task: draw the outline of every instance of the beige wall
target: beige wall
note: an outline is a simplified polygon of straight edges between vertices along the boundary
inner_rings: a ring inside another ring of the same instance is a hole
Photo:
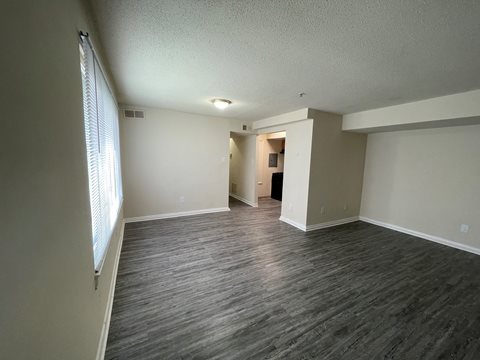
[[[480,125],[372,134],[368,136],[361,214],[365,217],[450,240],[480,249],[480,230],[479,226],[480,210]],[[461,223],[470,225],[470,233],[464,233],[459,231]]]
[[[240,122],[222,118],[198,115],[162,109],[146,109],[146,119],[121,119],[120,126],[122,154],[122,167],[126,218],[133,218],[199,210],[228,208],[229,176],[229,145],[230,131],[239,129]]]
[[[95,358],[105,314],[118,241],[118,232],[110,246],[98,290],[94,290],[94,273],[82,98],[82,85],[80,71],[77,30],[88,31],[98,46],[98,35],[81,0],[10,2],[2,3],[0,26],[4,37],[0,65],[3,70],[0,83],[3,114],[0,123],[0,182],[2,190],[0,205],[0,236],[2,248],[0,252],[0,359],[65,360],[89,360]]]
[[[363,134],[342,132],[342,116],[335,114],[309,109],[309,116],[314,117],[310,179],[307,225],[312,225],[359,216],[361,198],[365,152],[367,136]]]
[[[234,194],[250,205],[255,206],[257,205],[257,198],[255,188],[255,166],[256,144],[256,135],[240,135],[232,134],[230,140],[230,170],[229,175],[230,193]]]
[[[267,134],[262,134],[257,136],[257,191],[258,197],[270,197],[271,193],[271,185],[272,173],[277,172],[284,172],[284,159],[285,155],[280,153],[283,148],[283,143],[284,139],[267,139]],[[269,153],[278,153],[277,167],[269,167]]]

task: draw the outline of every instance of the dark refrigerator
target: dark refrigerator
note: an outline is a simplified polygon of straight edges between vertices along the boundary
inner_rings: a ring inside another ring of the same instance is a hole
[[[282,199],[283,178],[283,172],[272,173],[271,192],[271,198],[281,201]]]

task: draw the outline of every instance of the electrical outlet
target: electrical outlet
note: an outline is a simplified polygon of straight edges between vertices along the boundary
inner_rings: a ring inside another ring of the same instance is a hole
[[[348,210],[348,205],[346,202],[343,207],[343,210],[346,211]]]
[[[288,209],[291,210],[293,209],[293,204],[290,202],[288,205]]]
[[[467,224],[461,224],[460,227],[460,232],[467,233],[469,232],[469,225]]]
[[[326,207],[322,206],[321,205],[320,214],[324,214],[325,212],[325,208]]]
[[[184,196],[180,196],[179,198],[179,202],[182,203],[186,202],[185,201],[185,197]]]

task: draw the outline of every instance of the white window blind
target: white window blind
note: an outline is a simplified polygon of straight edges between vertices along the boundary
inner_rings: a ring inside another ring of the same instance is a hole
[[[92,238],[95,270],[99,271],[102,265],[115,224],[117,220],[122,198],[118,120],[118,111],[117,104],[108,84],[90,43],[86,37],[81,37],[80,50],[80,58],[83,89],[84,114],[89,183],[92,225]]]

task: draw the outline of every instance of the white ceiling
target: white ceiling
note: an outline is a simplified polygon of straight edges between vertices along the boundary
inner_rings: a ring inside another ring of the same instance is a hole
[[[92,0],[102,40],[117,86],[121,103],[169,108],[189,112],[254,120],[306,107],[341,113],[348,113],[476,89],[480,88],[480,0],[350,0],[161,0]],[[215,97],[227,98],[235,102],[229,109],[222,111],[216,109],[207,101]],[[306,97],[298,98],[299,92],[306,92]]]

